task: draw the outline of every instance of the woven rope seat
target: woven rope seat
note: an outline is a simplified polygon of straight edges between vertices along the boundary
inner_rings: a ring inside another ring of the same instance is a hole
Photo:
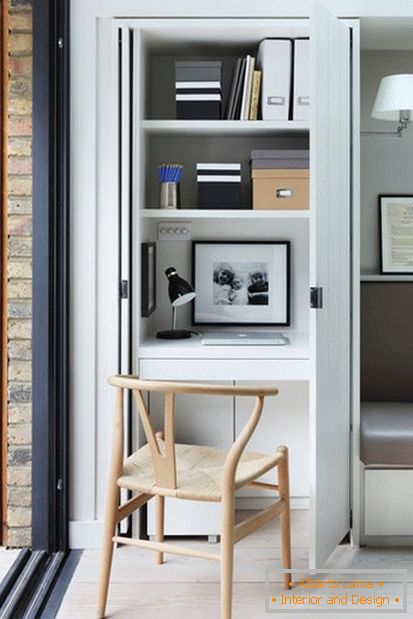
[[[177,489],[157,487],[154,474],[149,446],[146,445],[135,452],[125,460],[123,474],[118,480],[118,485],[129,490],[193,500],[220,501],[222,496],[221,487],[221,481],[222,469],[227,455],[227,451],[205,446],[199,446],[180,444],[176,443],[175,448],[177,472]],[[279,452],[271,456],[254,453],[244,452],[237,467],[235,482],[235,489],[242,487],[273,468],[283,456]],[[162,450],[165,442],[158,439]]]

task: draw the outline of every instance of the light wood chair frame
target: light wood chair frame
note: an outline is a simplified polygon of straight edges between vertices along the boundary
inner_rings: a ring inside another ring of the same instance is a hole
[[[280,517],[282,564],[284,570],[291,570],[290,512],[289,497],[288,450],[285,446],[278,447],[273,468],[278,468],[278,484],[251,481],[248,485],[278,493],[278,499],[275,504],[262,510],[238,524],[234,522],[235,498],[235,480],[237,467],[243,452],[260,419],[265,397],[278,395],[277,387],[241,386],[141,380],[133,376],[113,376],[108,380],[109,384],[117,387],[112,454],[106,507],[98,601],[98,618],[103,618],[105,614],[113,552],[115,543],[132,545],[157,551],[157,563],[163,563],[165,553],[183,555],[219,561],[221,565],[221,619],[231,619],[232,609],[233,559],[234,544],[277,516]],[[221,544],[220,553],[203,552],[164,542],[164,495],[140,493],[119,506],[120,490],[117,481],[123,475],[124,452],[124,422],[123,405],[125,388],[132,391],[150,450],[157,486],[162,488],[166,494],[177,487],[174,426],[174,406],[175,394],[189,394],[231,396],[255,396],[255,404],[249,419],[226,455],[222,478],[222,509]],[[116,536],[117,524],[156,496],[156,541]],[[164,432],[154,432],[142,392],[163,392],[165,398],[164,421]],[[283,580],[285,588],[290,588],[291,573],[284,571]],[[163,454],[158,439],[164,439]]]

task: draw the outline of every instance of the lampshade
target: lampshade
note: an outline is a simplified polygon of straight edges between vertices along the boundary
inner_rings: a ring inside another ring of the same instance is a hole
[[[178,275],[175,267],[170,267],[164,271],[169,281],[168,291],[171,304],[175,307],[185,304],[195,298],[196,294],[192,286]]]
[[[373,118],[390,121],[396,121],[400,120],[400,111],[408,112],[413,111],[413,74],[397,74],[386,76],[381,80],[371,115]]]

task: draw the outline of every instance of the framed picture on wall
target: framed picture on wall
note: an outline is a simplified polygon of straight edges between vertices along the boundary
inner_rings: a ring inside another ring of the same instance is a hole
[[[196,297],[193,304],[193,325],[262,326],[288,326],[290,322],[290,241],[265,241],[261,242],[239,241],[216,242],[212,241],[194,241],[192,245],[192,276]]]
[[[379,195],[380,250],[381,273],[386,274],[413,274],[413,195]]]
[[[145,242],[141,244],[141,317],[148,317],[156,308],[156,242]]]

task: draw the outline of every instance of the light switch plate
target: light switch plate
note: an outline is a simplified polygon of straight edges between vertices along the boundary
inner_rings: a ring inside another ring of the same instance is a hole
[[[191,222],[187,221],[172,222],[168,221],[159,221],[158,224],[158,241],[186,241],[191,240]]]

